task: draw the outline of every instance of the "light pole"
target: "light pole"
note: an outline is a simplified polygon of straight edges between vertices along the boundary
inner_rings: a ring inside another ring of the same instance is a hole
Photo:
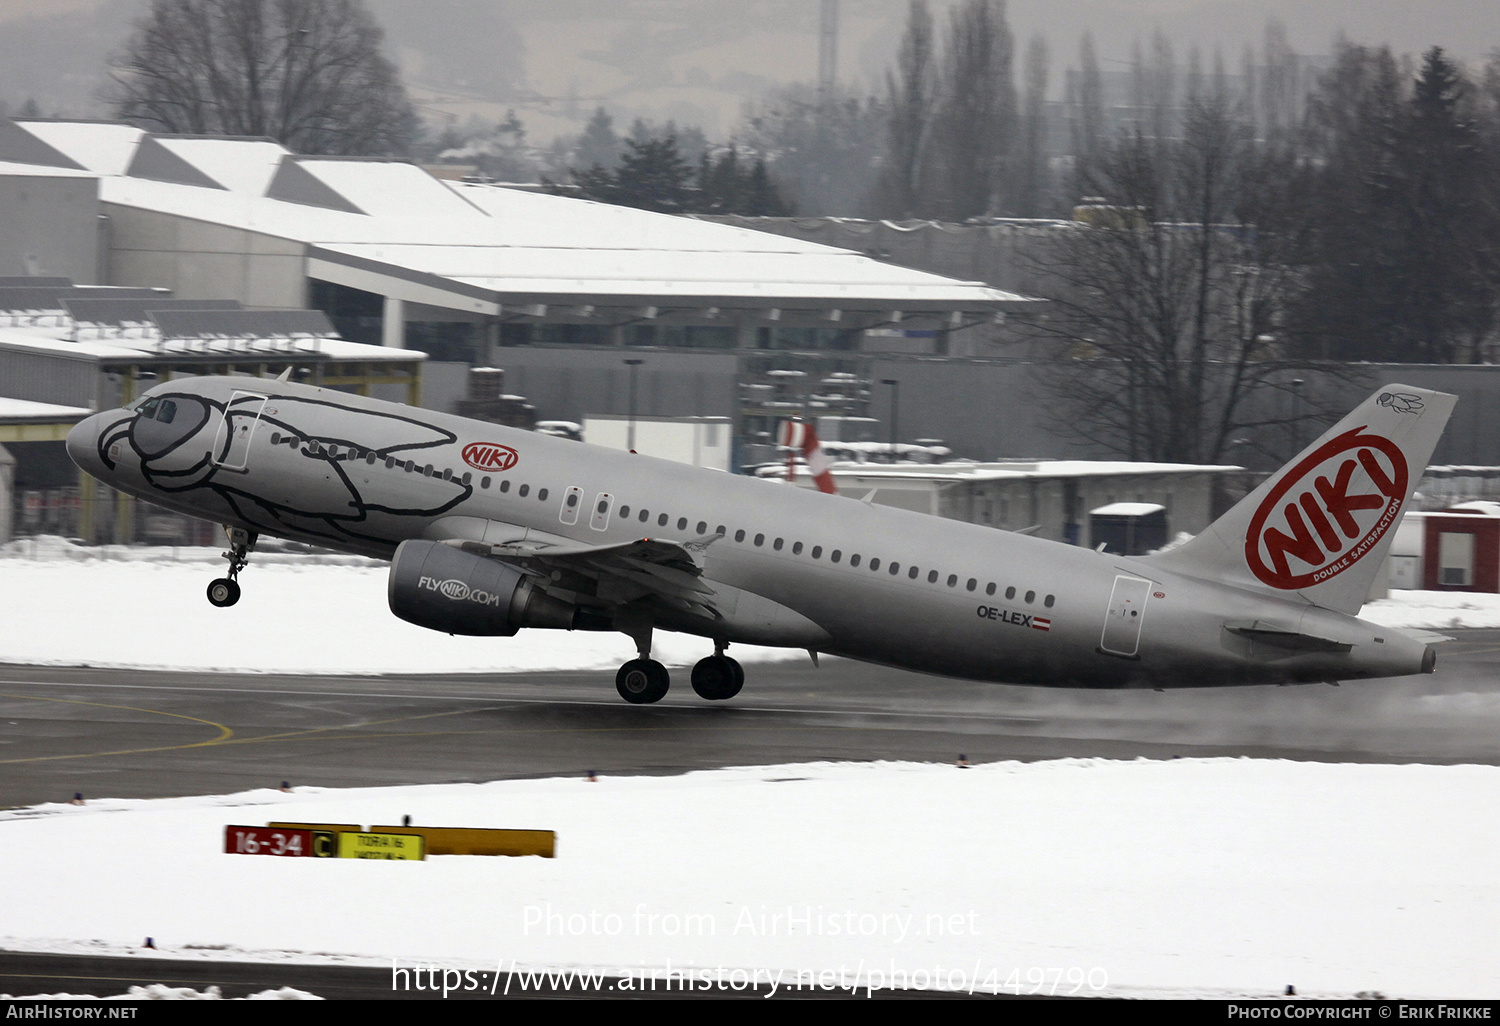
[[[899,395],[899,381],[895,379],[881,379],[880,383],[891,387],[891,406],[889,440],[892,463],[897,461],[896,446],[898,437]]]
[[[629,369],[628,427],[627,432],[627,450],[634,452],[635,448],[636,388],[637,368],[645,361],[637,358],[623,360]]]

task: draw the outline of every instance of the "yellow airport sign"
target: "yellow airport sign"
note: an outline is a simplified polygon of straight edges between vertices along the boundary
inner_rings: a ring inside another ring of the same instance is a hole
[[[393,860],[421,860],[425,858],[425,841],[420,835],[405,833],[367,833],[343,832],[338,834],[338,854],[340,858],[380,859]]]

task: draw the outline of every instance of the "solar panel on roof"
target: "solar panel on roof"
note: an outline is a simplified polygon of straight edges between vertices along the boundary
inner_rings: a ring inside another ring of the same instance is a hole
[[[192,311],[215,310],[240,310],[243,306],[236,300],[171,299],[158,297],[117,299],[113,298],[70,298],[65,295],[62,302],[77,324],[119,327],[128,324],[134,325],[151,323],[150,312],[160,310],[188,310]]]
[[[331,338],[339,338],[338,334],[325,314],[317,310],[153,310],[152,318],[160,329],[164,339],[187,339],[220,337],[282,339],[301,336]]]

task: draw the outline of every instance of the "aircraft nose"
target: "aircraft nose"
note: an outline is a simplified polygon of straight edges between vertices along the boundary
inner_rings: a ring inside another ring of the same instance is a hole
[[[96,414],[82,420],[69,431],[65,444],[67,453],[74,463],[83,470],[97,477],[104,468],[98,452],[98,441],[101,428],[100,415]]]

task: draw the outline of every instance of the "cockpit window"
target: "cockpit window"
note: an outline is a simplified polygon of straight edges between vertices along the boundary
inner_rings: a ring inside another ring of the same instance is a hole
[[[158,398],[151,398],[146,400],[138,407],[137,411],[143,419],[154,419],[161,402]]]
[[[157,410],[154,418],[161,423],[170,424],[173,420],[177,411],[177,407],[176,403],[170,400],[163,400]]]

